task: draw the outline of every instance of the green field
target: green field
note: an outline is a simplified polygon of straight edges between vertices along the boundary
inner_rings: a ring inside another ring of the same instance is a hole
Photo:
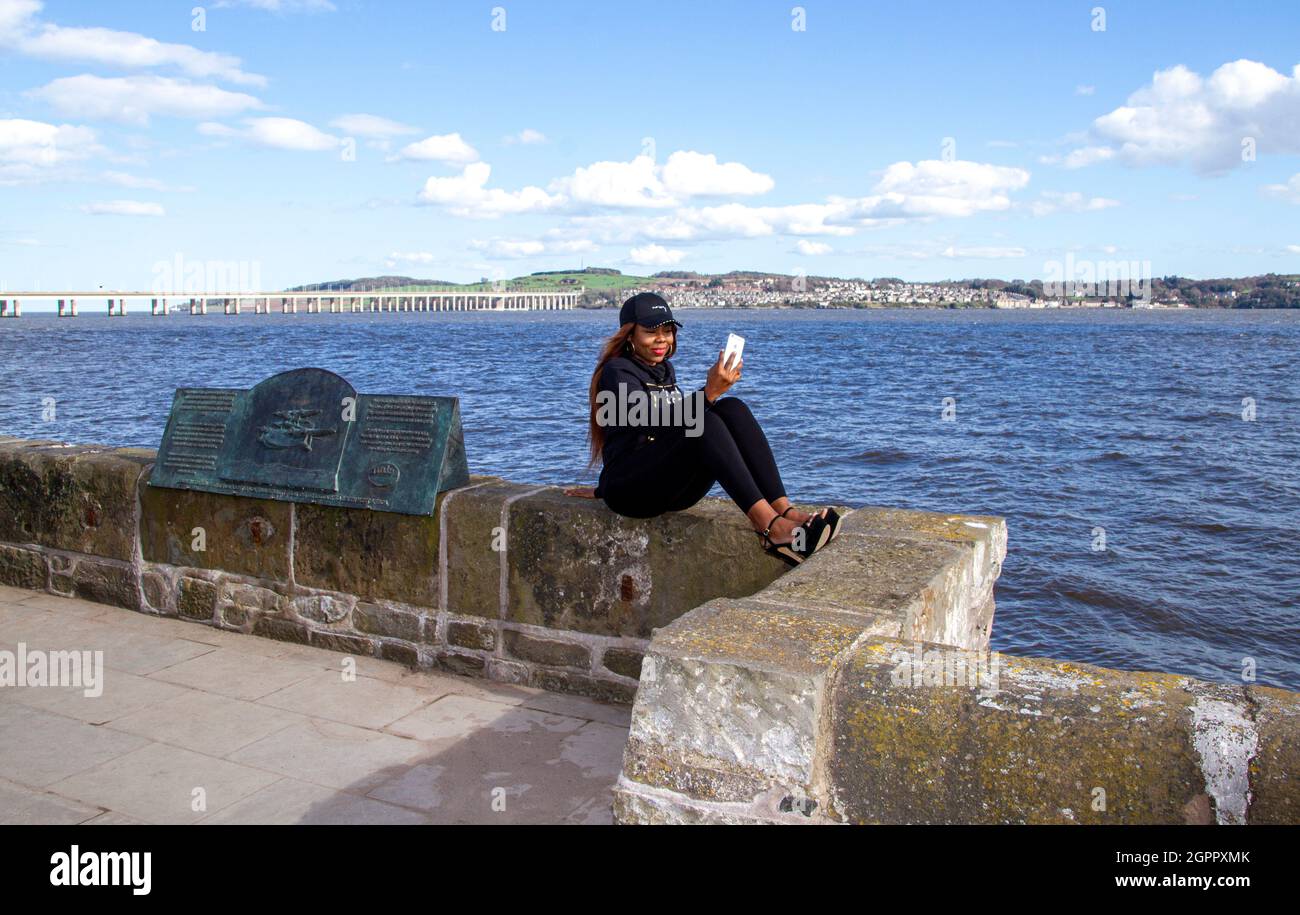
[[[592,274],[576,272],[539,275],[528,275],[502,280],[506,290],[521,288],[565,288],[574,284],[562,284],[561,280],[569,278],[586,290],[619,290],[653,284],[654,280],[648,277],[625,275]],[[411,286],[387,287],[381,291],[398,292],[483,292],[493,290],[493,282],[448,286]]]

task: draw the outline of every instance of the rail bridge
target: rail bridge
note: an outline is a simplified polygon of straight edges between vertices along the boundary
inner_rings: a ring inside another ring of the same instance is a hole
[[[127,301],[148,307],[150,315],[161,316],[172,314],[206,315],[210,313],[237,315],[247,312],[257,314],[399,312],[572,310],[583,292],[582,287],[541,287],[479,290],[440,289],[436,290],[360,291],[325,290],[280,292],[237,292],[169,293],[128,291],[33,291],[0,293],[0,317],[20,318],[24,304],[38,303],[54,304],[59,317],[76,317],[86,305],[114,317],[128,314]]]

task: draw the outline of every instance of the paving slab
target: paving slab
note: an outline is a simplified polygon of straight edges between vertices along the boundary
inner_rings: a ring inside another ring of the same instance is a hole
[[[104,813],[101,809],[72,801],[39,789],[31,788],[0,779],[0,825],[73,825],[85,822]]]
[[[179,696],[112,720],[111,728],[216,757],[224,757],[274,732],[303,721],[303,716],[290,712],[216,694],[181,688]]]
[[[146,745],[147,741],[136,736],[94,726],[65,716],[13,702],[0,703],[0,733],[15,736],[0,741],[0,777],[32,787],[45,787],[66,777],[95,767]]]
[[[363,792],[410,766],[423,750],[419,742],[390,734],[331,721],[309,719],[263,738],[229,755],[230,760],[336,789],[353,789]]]
[[[313,666],[297,661],[247,654],[236,649],[220,648],[152,674],[152,678],[238,699],[255,700],[290,685],[312,677],[319,671]]]
[[[434,690],[421,690],[369,677],[344,678],[343,673],[323,672],[258,699],[259,704],[296,712],[309,716],[378,730],[445,694]]]
[[[424,825],[432,821],[420,812],[380,801],[290,778],[283,778],[226,809],[200,820],[199,824],[338,825],[358,824],[377,825]]]
[[[217,823],[610,823],[612,794],[628,730],[630,709],[526,687],[409,668],[394,662],[358,657],[346,669],[339,653],[18,589],[0,590],[0,648],[104,650],[104,691],[93,698],[76,686],[0,687],[0,822],[114,824]],[[207,809],[194,810],[194,789],[202,787]]]
[[[85,686],[35,686],[6,688],[15,701],[94,725],[102,725],[138,711],[152,707],[185,694],[186,689],[166,683],[114,670],[103,670],[99,695],[87,695]]]
[[[60,795],[109,809],[154,824],[179,824],[196,822],[208,813],[230,805],[278,780],[275,774],[180,748],[152,743],[94,768],[69,777],[51,786],[51,790]]]

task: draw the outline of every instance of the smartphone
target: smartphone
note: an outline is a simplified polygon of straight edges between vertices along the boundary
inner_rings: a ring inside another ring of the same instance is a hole
[[[727,365],[730,358],[734,352],[736,358],[732,365],[733,368],[741,360],[745,341],[743,337],[730,333],[727,339],[722,361],[723,366]]]

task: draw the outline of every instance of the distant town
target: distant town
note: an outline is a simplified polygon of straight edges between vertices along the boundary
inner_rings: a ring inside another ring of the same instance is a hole
[[[384,276],[306,285],[289,291],[440,290],[478,290],[560,287],[582,287],[578,308],[615,307],[634,292],[650,290],[663,294],[676,307],[713,308],[986,308],[1009,309],[1097,308],[1300,308],[1300,275],[1270,274],[1252,277],[1194,280],[1180,277],[1130,277],[1102,271],[1100,277],[1073,278],[1064,282],[980,279],[910,282],[890,277],[867,279],[775,274],[740,271],[713,275],[670,270],[647,276],[628,275],[610,268],[587,267],[581,270],[540,272],[509,279],[481,279],[478,283],[458,284],[400,276]]]

